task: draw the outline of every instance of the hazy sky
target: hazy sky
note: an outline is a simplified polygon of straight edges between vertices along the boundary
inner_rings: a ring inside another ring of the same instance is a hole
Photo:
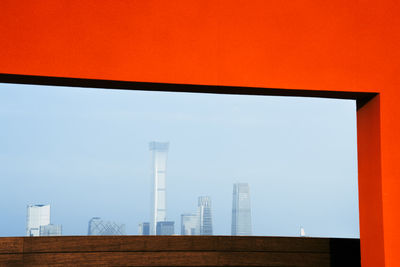
[[[298,236],[302,225],[308,236],[359,237],[358,214],[356,126],[355,101],[311,98],[224,95],[131,91],[0,84],[0,236],[23,236],[26,232],[26,204],[51,204],[51,221],[55,224],[63,224],[63,235],[87,235],[88,220],[96,216],[126,224],[127,234],[137,234],[137,224],[150,220],[150,154],[148,146],[149,141],[170,141],[167,172],[167,218],[175,221],[175,232],[180,234],[180,214],[197,210],[197,196],[207,195],[212,197],[214,234],[230,234],[233,182],[245,182],[250,184],[253,231],[254,235],[285,236]]]

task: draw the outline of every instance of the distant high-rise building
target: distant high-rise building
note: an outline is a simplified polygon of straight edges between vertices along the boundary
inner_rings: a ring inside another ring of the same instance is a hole
[[[109,221],[105,221],[98,217],[94,217],[89,221],[88,234],[89,235],[125,235],[125,224],[120,224],[115,222]]]
[[[27,208],[27,220],[26,235],[29,236],[40,236],[40,227],[42,226],[49,225],[50,223],[50,205],[28,205]]]
[[[202,196],[198,198],[198,205],[199,221],[200,235],[211,235],[213,234],[212,221],[211,202],[211,198],[207,196]]]
[[[174,235],[174,222],[172,221],[158,221],[156,227],[156,235]]]
[[[181,215],[181,235],[199,235],[200,233],[200,222],[198,213],[187,213]]]
[[[152,191],[152,200],[151,215],[150,234],[152,235],[156,234],[157,222],[166,221],[166,177],[167,157],[169,146],[169,142],[150,142],[149,147],[151,154],[151,169]]]
[[[148,222],[144,222],[140,224],[139,223],[138,235],[150,235],[150,223]]]
[[[251,213],[249,185],[246,183],[237,183],[233,185],[233,193],[232,216],[232,226],[231,231],[232,235],[237,236],[245,236],[252,235]]]
[[[301,226],[300,229],[300,237],[305,237],[306,235],[304,228]]]
[[[62,234],[62,227],[63,226],[59,225],[47,224],[49,225],[40,226],[40,236],[61,236]]]

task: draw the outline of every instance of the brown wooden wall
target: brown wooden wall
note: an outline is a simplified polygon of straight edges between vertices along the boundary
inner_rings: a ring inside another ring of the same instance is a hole
[[[62,237],[8,237],[0,238],[0,266],[139,266],[321,266],[360,266],[360,239],[314,238],[272,237],[189,236],[64,236]]]

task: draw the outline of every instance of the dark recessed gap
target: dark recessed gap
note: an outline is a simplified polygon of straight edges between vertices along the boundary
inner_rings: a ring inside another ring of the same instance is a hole
[[[288,96],[309,97],[331,98],[342,99],[349,99],[356,100],[357,106],[357,110],[363,106],[370,100],[378,94],[376,93],[355,92],[333,91],[295,89],[287,89],[273,88],[251,87],[230,86],[208,85],[181,84],[165,83],[143,82],[120,81],[112,80],[90,79],[58,77],[11,74],[0,74],[0,83],[7,83],[42,85],[64,86],[94,88],[117,89],[151,91],[180,92],[204,93],[227,94],[250,95]]]

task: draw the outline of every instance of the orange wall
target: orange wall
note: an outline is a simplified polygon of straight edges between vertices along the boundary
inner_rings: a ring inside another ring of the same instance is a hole
[[[400,238],[400,214],[397,210],[400,204],[400,143],[397,137],[400,129],[400,112],[396,105],[396,99],[399,95],[400,75],[400,5],[398,0],[362,1],[325,1],[309,0],[273,1],[205,0],[201,1],[181,0],[158,1],[112,0],[77,0],[27,1],[1,0],[0,5],[0,73],[4,73],[138,81],[269,87],[276,88],[356,91],[363,92],[379,92],[380,96],[358,111],[359,148],[360,220],[363,266],[400,266],[399,242]]]
[[[380,96],[377,96],[373,99],[357,112],[358,157],[359,197],[360,233],[361,240],[362,262],[362,266],[384,266],[385,259],[384,246],[384,231],[383,220],[382,197],[381,151],[380,126]]]

